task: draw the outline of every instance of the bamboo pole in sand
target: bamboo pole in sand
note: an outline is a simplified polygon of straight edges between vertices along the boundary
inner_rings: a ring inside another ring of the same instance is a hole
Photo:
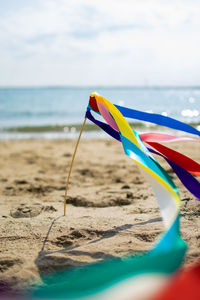
[[[80,140],[86,121],[86,118],[85,118],[82,126],[80,132],[75,148],[72,158],[72,161],[71,162],[69,171],[66,183],[65,195],[64,202],[64,217],[66,214],[66,208],[67,194],[69,185],[69,181],[73,165],[75,157],[77,150]]]

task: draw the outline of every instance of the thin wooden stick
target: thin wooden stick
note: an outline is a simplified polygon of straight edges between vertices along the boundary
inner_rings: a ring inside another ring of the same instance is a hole
[[[67,195],[69,183],[69,181],[72,169],[75,157],[79,143],[81,136],[82,133],[86,122],[86,118],[85,118],[80,132],[75,148],[72,158],[72,161],[71,162],[69,171],[66,183],[65,195],[64,202],[64,217],[66,214],[66,207]]]

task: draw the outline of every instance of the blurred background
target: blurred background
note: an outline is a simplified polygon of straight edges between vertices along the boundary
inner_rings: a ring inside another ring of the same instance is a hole
[[[196,0],[187,1],[171,0],[108,0],[76,0],[72,1],[62,0],[0,0],[0,139],[40,137],[51,138],[72,137],[76,136],[77,125],[82,122],[90,93],[96,91],[114,103],[123,105],[142,110],[164,114],[192,124],[198,128],[200,120],[199,104],[200,100],[200,17],[200,2]]]

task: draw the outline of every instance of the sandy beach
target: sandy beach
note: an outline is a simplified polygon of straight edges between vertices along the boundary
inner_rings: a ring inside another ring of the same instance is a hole
[[[63,206],[66,178],[75,144],[75,141],[65,140],[61,141],[33,140],[26,141],[12,141],[0,143],[1,156],[0,161],[0,198],[0,282],[2,287],[10,286],[14,289],[24,289],[37,280],[42,283],[43,276],[51,272],[83,265],[93,262],[148,250],[162,231],[163,226],[158,207],[150,186],[144,179],[136,165],[125,155],[119,142],[108,140],[82,140],[78,150],[70,182],[67,205],[67,215],[63,217]],[[162,159],[158,159],[174,180],[179,189],[182,201],[181,210],[181,228],[182,236],[189,246],[186,258],[185,265],[190,264],[200,258],[200,203],[186,190],[167,164]],[[199,143],[189,142],[169,145],[200,163]]]

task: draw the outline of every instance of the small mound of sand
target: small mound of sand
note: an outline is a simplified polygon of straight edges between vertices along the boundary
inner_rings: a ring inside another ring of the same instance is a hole
[[[11,209],[10,214],[13,218],[29,218],[37,216],[42,212],[43,208],[43,206],[37,203],[30,205],[20,204],[19,206],[13,209]]]

